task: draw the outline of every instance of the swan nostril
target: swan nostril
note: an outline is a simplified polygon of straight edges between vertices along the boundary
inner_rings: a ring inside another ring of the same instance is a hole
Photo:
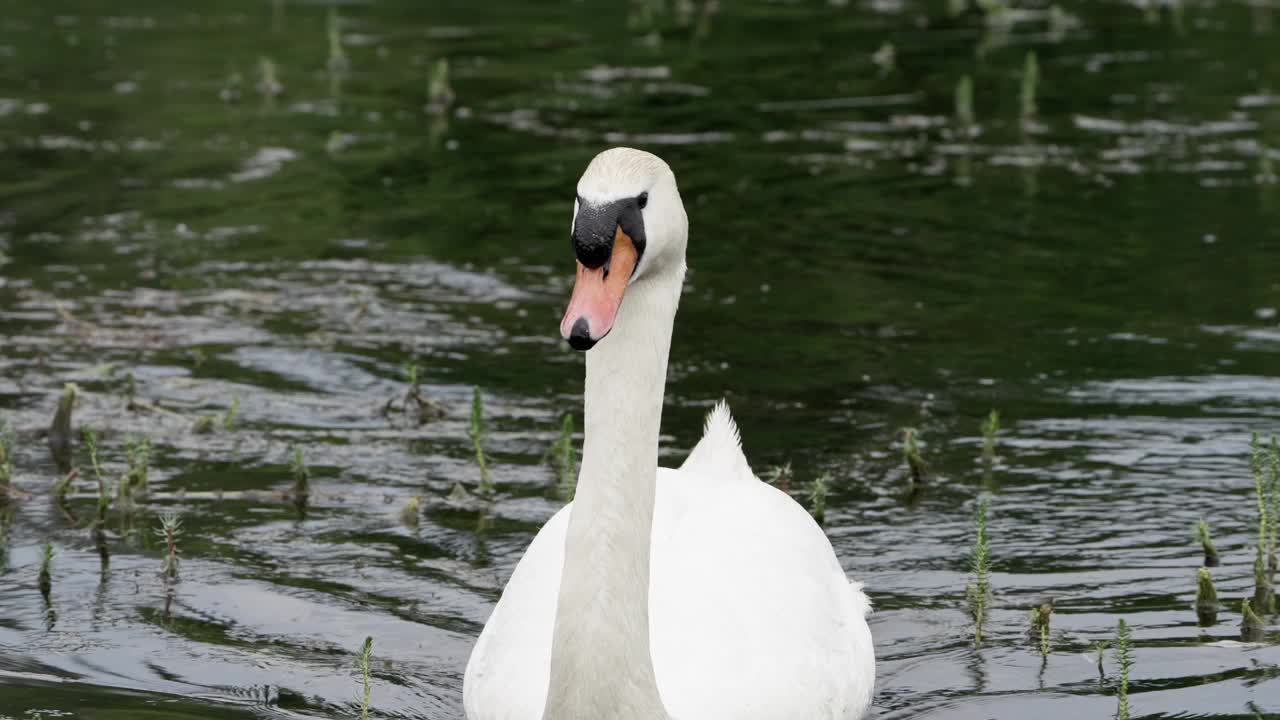
[[[597,341],[592,339],[590,335],[588,323],[586,317],[578,317],[572,328],[568,340],[571,347],[576,350],[583,351],[589,350],[595,345]]]

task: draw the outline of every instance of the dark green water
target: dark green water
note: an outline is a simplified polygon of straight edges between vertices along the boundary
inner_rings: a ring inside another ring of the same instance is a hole
[[[579,411],[582,361],[557,339],[573,265],[566,240],[575,180],[593,153],[619,143],[655,150],[675,168],[690,217],[689,276],[673,347],[663,460],[678,464],[714,399],[729,397],[757,472],[791,460],[797,496],[824,470],[833,478],[827,530],[849,574],[866,582],[875,606],[878,718],[1108,718],[1116,709],[1114,656],[1101,683],[1091,648],[1125,618],[1135,632],[1134,717],[1247,718],[1280,714],[1280,633],[1272,616],[1266,644],[1239,644],[1239,599],[1251,592],[1253,492],[1246,459],[1249,432],[1280,432],[1280,4],[1218,1],[1147,10],[1124,2],[1072,2],[1067,13],[1028,3],[998,22],[933,1],[454,3],[393,0],[344,4],[333,21],[322,2],[7,2],[0,10],[0,413],[18,432],[14,484],[27,493],[0,511],[0,718],[346,718],[358,716],[354,656],[365,636],[374,637],[374,717],[461,718],[461,676],[472,642],[531,535],[561,504],[543,457],[565,413]],[[95,510],[86,452],[70,518],[43,494],[58,475],[43,437],[62,385],[80,385],[76,422],[98,428],[105,472],[115,481],[130,434],[152,437],[151,496],[129,515],[114,506],[100,539],[86,527]],[[975,649],[964,599],[973,506],[990,492],[994,597],[984,643]],[[1231,608],[1203,629],[1190,608],[1200,556],[1189,530],[1198,517],[1209,519],[1225,564],[1213,572]],[[449,505],[449,488],[479,481],[467,432],[472,387],[484,391],[495,502]],[[316,496],[305,510],[267,499],[207,499],[196,492],[288,489],[290,447],[303,449]],[[380,411],[404,390],[403,363],[419,364],[426,393],[447,407],[446,418],[419,426]],[[917,426],[935,478],[915,502],[904,500],[899,428]],[[180,579],[162,578],[157,512],[182,515]],[[425,112],[430,66],[447,56],[457,100],[443,116]],[[1057,603],[1046,661],[1026,637],[1028,609],[1049,597]],[[1021,72],[1028,49],[1039,56],[1038,116],[1019,122]],[[977,426],[992,407],[1004,417],[993,469],[984,474]],[[954,89],[964,74],[973,76],[976,125],[967,136],[954,121]],[[193,434],[197,417],[223,413],[235,396],[241,404],[234,429]],[[43,541],[56,548],[49,601],[36,587]],[[347,70],[330,72],[329,24],[335,21]],[[416,528],[401,523],[398,508],[420,494],[424,508]],[[263,95],[262,58],[273,63],[282,94]],[[139,399],[164,411],[126,410],[129,374]],[[885,41],[895,46],[895,68],[871,60]]]

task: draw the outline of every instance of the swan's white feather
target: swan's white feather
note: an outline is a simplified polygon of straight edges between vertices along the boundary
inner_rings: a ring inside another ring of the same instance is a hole
[[[653,526],[649,605],[651,651],[662,700],[674,720],[853,720],[860,717],[870,701],[874,676],[872,639],[864,617],[870,606],[859,585],[849,583],[824,533],[805,510],[784,493],[754,478],[741,451],[736,426],[723,402],[708,417],[705,436],[680,470],[659,469]],[[465,673],[465,707],[469,720],[540,720],[545,705],[555,612],[571,504],[560,511],[542,528],[517,566],[477,644]]]

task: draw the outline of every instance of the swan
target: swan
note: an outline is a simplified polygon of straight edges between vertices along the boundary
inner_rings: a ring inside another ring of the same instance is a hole
[[[576,498],[543,526],[517,565],[474,648],[464,675],[464,706],[468,720],[853,720],[862,716],[871,699],[875,664],[872,638],[865,619],[870,604],[859,585],[848,581],[826,535],[805,510],[783,492],[755,478],[743,454],[736,426],[723,400],[708,416],[702,438],[679,469],[658,468],[658,442],[672,330],[686,268],[687,219],[672,170],[659,157],[643,151],[616,147],[596,155],[578,182],[571,236],[577,260],[576,281],[559,330],[574,349],[586,351],[584,440]]]

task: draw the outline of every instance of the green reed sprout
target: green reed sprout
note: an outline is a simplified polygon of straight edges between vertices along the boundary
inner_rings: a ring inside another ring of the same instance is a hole
[[[1130,633],[1127,625],[1122,618],[1118,623],[1115,641],[1119,666],[1118,709],[1118,720],[1128,720],[1130,711],[1128,697],[1129,674],[1133,666],[1133,661],[1130,642]]]
[[[1022,78],[1020,98],[1021,102],[1021,116],[1023,123],[1028,122],[1034,118],[1037,112],[1036,97],[1039,78],[1039,71],[1037,57],[1035,51],[1028,51],[1025,58]]]
[[[789,495],[791,483],[793,476],[792,465],[789,461],[782,465],[776,466],[770,470],[768,474],[772,476],[771,484]]]
[[[910,483],[909,492],[912,496],[917,493],[922,487],[928,471],[928,467],[921,455],[918,440],[918,431],[913,428],[904,428],[902,432],[903,440],[903,457],[909,471]]]
[[[124,447],[127,464],[127,468],[124,476],[121,481],[128,489],[128,494],[138,493],[143,494],[147,491],[150,461],[152,454],[152,441],[148,436],[130,437],[125,439]]]
[[[222,420],[222,429],[229,432],[233,430],[237,419],[240,407],[240,396],[234,393],[227,410],[224,414]]]
[[[419,523],[420,501],[419,497],[415,496],[411,496],[400,510],[400,518],[402,523],[411,528],[417,527]]]
[[[429,78],[427,96],[427,108],[429,112],[439,114],[445,112],[453,102],[456,96],[450,84],[450,73],[448,59],[440,58],[433,64]]]
[[[1202,567],[1197,570],[1197,590],[1195,600],[1195,608],[1199,624],[1205,628],[1216,623],[1217,614],[1219,607],[1217,591],[1211,576],[1207,568]]]
[[[469,429],[468,433],[472,441],[475,460],[480,472],[480,481],[477,492],[482,495],[491,495],[494,491],[483,448],[483,441],[485,433],[483,400],[479,387],[474,387],[473,392]]]
[[[1194,537],[1201,546],[1204,554],[1204,567],[1217,567],[1220,563],[1220,559],[1217,551],[1212,541],[1208,524],[1202,517],[1193,528]]]
[[[361,694],[359,698],[361,706],[361,720],[368,720],[370,699],[370,665],[372,642],[372,637],[368,636],[365,640],[357,660],[357,668],[360,674]]]
[[[7,496],[7,490],[11,484],[12,478],[12,459],[15,442],[13,433],[7,421],[0,418],[0,502]]]
[[[178,539],[182,532],[182,522],[180,517],[173,513],[164,513],[159,515],[160,527],[154,530],[155,534],[165,543],[165,553],[162,565],[162,575],[171,579],[176,578],[178,574],[179,556]]]
[[[1259,615],[1254,609],[1249,599],[1245,598],[1241,604],[1242,619],[1241,628],[1241,639],[1245,642],[1261,642],[1264,638],[1265,626]]]
[[[1051,600],[1032,608],[1030,615],[1030,634],[1038,640],[1038,646],[1042,658],[1047,658],[1051,615],[1055,604]]]
[[[295,446],[291,448],[290,474],[294,481],[291,492],[296,499],[304,499],[309,496],[310,492],[309,482],[311,473],[305,461],[301,448]]]
[[[1253,608],[1259,615],[1270,611],[1274,600],[1268,570],[1268,542],[1270,499],[1268,495],[1268,484],[1264,479],[1264,468],[1269,460],[1259,441],[1258,435],[1254,433],[1251,438],[1250,451],[1250,466],[1255,486],[1256,504],[1258,519],[1257,542],[1254,565],[1255,592],[1253,598]]]
[[[826,501],[830,486],[830,477],[828,473],[822,472],[816,477],[811,487],[809,496],[811,507],[811,513],[816,522],[820,525],[824,524],[825,520]]]
[[[203,415],[196,418],[192,425],[191,432],[194,434],[205,434],[212,433],[215,427],[216,419],[213,415]]]
[[[969,75],[964,75],[957,84],[954,95],[955,111],[956,119],[962,131],[966,136],[975,124],[975,118],[973,98],[973,81]]]
[[[284,92],[284,87],[279,79],[276,63],[268,57],[262,57],[259,61],[259,81],[256,86],[257,91],[269,101],[280,95]]]
[[[126,377],[126,385],[125,389],[126,399],[126,409],[134,411],[137,407],[136,397],[137,393],[137,386],[134,373],[131,370]]]
[[[974,624],[975,642],[981,643],[983,635],[983,630],[987,607],[991,596],[991,590],[989,577],[990,567],[990,554],[987,530],[988,498],[984,496],[979,499],[974,518],[975,532],[975,543],[970,558],[970,568],[974,578],[966,587],[966,594]]]
[[[992,409],[983,421],[981,425],[981,429],[983,441],[983,457],[989,460],[995,456],[996,438],[999,431],[1000,424],[999,420],[1000,416],[998,410]]]
[[[49,446],[55,457],[61,459],[69,458],[71,453],[71,443],[73,438],[72,427],[72,418],[73,410],[79,391],[78,386],[72,383],[66,383],[63,388],[48,435]]]
[[[886,40],[872,56],[872,62],[879,68],[881,77],[888,75],[893,72],[896,66],[896,52],[894,44]]]
[[[1276,613],[1275,577],[1277,573],[1278,557],[1278,534],[1280,534],[1280,444],[1273,435],[1269,449],[1270,471],[1270,477],[1268,490],[1269,502],[1268,516],[1269,532],[1268,545],[1270,585],[1272,590],[1271,601],[1271,611]]]
[[[42,546],[41,561],[38,576],[38,586],[41,593],[47,600],[51,592],[52,582],[52,564],[55,553],[53,547],[47,539]]]
[[[66,496],[70,489],[72,483],[79,474],[79,468],[73,468],[61,477],[51,486],[50,491],[51,498],[55,503],[60,505],[66,502]]]
[[[343,47],[340,29],[340,21],[336,5],[330,5],[327,18],[328,55],[327,66],[331,73],[345,73],[351,68]]]
[[[577,459],[574,447],[574,427],[572,414],[567,414],[563,419],[560,431],[550,450],[549,458],[557,473],[557,485],[560,495],[566,502],[572,500],[576,492],[576,488],[578,473]]]
[[[1105,653],[1110,645],[1109,641],[1100,640],[1095,642],[1093,648],[1096,654],[1096,662],[1099,675],[1099,682],[1105,681],[1105,669],[1104,665]]]
[[[95,518],[95,527],[100,529],[105,525],[111,501],[107,483],[98,458],[98,448],[96,432],[92,426],[86,425],[81,430],[82,442],[89,456],[90,466],[96,480],[98,488],[98,500]]]

